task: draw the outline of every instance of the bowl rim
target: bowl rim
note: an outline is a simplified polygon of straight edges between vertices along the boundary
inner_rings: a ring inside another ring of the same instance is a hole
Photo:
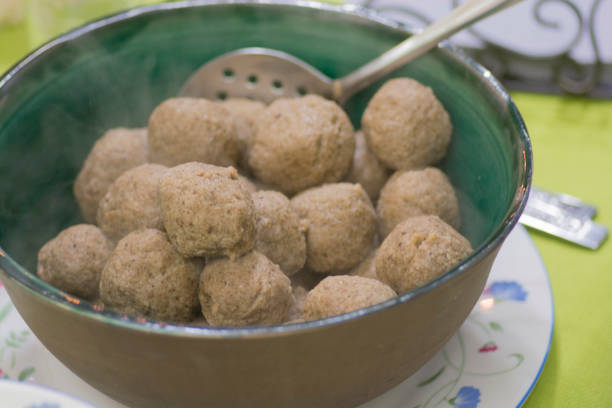
[[[520,136],[518,140],[519,184],[502,221],[482,244],[466,259],[439,277],[413,290],[378,304],[344,314],[318,320],[276,325],[236,327],[201,327],[182,324],[160,322],[138,317],[132,317],[101,308],[93,303],[79,299],[49,285],[17,263],[0,246],[0,271],[33,294],[67,311],[74,312],[84,317],[115,326],[152,334],[204,338],[225,338],[263,337],[294,334],[344,323],[399,305],[428,292],[461,274],[496,250],[515,226],[526,204],[531,184],[533,171],[531,142],[524,122],[513,100],[501,84],[488,70],[447,41],[438,44],[438,49],[457,63],[478,76],[510,118]],[[365,23],[370,23],[407,34],[415,32],[400,22],[385,17],[376,11],[355,5],[335,5],[311,1],[273,0],[191,0],[169,3],[164,3],[127,10],[91,21],[51,40],[30,53],[10,68],[0,79],[0,97],[9,91],[21,75],[30,65],[42,59],[60,45],[107,26],[140,16],[161,13],[172,10],[216,6],[241,5],[259,7],[281,7],[297,9],[307,9],[352,17]]]

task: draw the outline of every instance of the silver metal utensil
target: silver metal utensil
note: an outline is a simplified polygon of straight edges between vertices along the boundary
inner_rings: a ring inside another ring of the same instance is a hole
[[[570,195],[545,191],[532,186],[526,206],[520,220],[522,224],[585,247],[596,250],[601,245],[608,235],[608,228],[591,220],[596,214],[596,207]]]
[[[305,62],[283,52],[264,48],[245,48],[225,54],[204,65],[191,76],[180,91],[179,96],[203,97],[209,99],[224,99],[228,97],[245,97],[268,102],[282,96],[286,97],[299,96],[307,93],[320,95],[335,100],[342,105],[353,95],[360,90],[426,52],[442,40],[484,18],[517,3],[522,0],[471,0],[456,8],[443,18],[433,23],[419,33],[412,36],[370,62],[344,77],[333,80]]]
[[[302,60],[281,51],[264,48],[244,48],[220,56],[199,68],[186,82],[180,91],[179,96],[201,97],[213,100],[234,97],[244,97],[269,102],[280,97],[293,97],[308,94],[318,94],[343,105],[352,95],[431,49],[442,40],[482,19],[517,3],[522,0],[471,0],[452,10],[449,14],[348,75],[338,79],[331,79]],[[608,228],[591,221],[596,211],[593,207],[567,195],[551,193],[533,187],[532,192],[520,221],[525,225],[592,249],[598,248],[608,235]]]

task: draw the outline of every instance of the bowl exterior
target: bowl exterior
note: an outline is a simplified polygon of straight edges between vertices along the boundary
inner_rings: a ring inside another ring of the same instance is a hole
[[[29,290],[2,272],[1,277],[18,311],[39,339],[57,358],[88,383],[117,400],[132,407],[352,407],[369,400],[398,384],[417,370],[445,344],[460,326],[481,294],[497,250],[460,274],[433,289],[403,303],[341,323],[307,330],[279,334],[230,338],[206,338],[171,336],[118,327],[74,313]]]
[[[456,144],[442,164],[461,193],[463,231],[477,249],[472,257],[430,284],[383,304],[336,318],[282,327],[233,330],[168,327],[98,312],[94,306],[49,287],[25,269],[35,270],[35,253],[43,242],[79,220],[70,187],[77,170],[95,138],[96,131],[120,124],[142,127],[154,105],[173,94],[193,70],[212,56],[256,42],[302,57],[331,76],[343,75],[398,42],[407,32],[366,12],[312,4],[257,1],[252,3],[226,2],[218,3],[198,2],[166,4],[108,19],[70,33],[24,60],[0,82],[0,160],[33,163],[37,166],[5,165],[0,191],[0,242],[0,276],[16,308],[42,343],[69,368],[94,387],[131,407],[352,407],[383,393],[415,372],[449,340],[468,315],[481,293],[497,251],[522,211],[531,178],[531,150],[519,113],[498,83],[474,63],[447,49],[435,50],[394,74],[413,76],[432,86],[454,119]],[[375,86],[357,95],[346,108],[355,124]],[[112,87],[91,78],[112,77]],[[22,192],[7,180],[21,180]],[[71,120],[85,116],[86,124]],[[137,99],[150,88],[148,98]]]

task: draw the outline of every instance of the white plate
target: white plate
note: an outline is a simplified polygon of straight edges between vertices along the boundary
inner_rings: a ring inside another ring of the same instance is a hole
[[[517,226],[510,235],[500,251],[489,278],[485,291],[467,320],[445,347],[414,375],[392,390],[365,404],[360,408],[405,408],[452,407],[456,408],[515,407],[522,405],[537,381],[549,351],[553,325],[553,300],[547,273],[537,250],[523,227]],[[0,286],[0,377],[32,382],[64,391],[103,408],[124,408],[124,406],[103,395],[78,378],[45,349],[30,331],[14,308],[4,288]]]
[[[79,400],[57,391],[29,382],[21,382],[8,380],[0,381],[0,397],[3,408],[93,408],[90,404]]]
[[[498,254],[484,291],[475,308],[457,333],[441,351],[416,373],[397,387],[359,408],[419,408],[434,407],[477,408],[492,407],[496,408],[519,407],[524,403],[539,377],[549,351],[553,327],[553,299],[547,272],[538,252],[523,226],[517,226],[509,236]]]

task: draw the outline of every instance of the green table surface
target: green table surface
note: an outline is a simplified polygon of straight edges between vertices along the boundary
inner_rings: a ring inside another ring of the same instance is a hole
[[[534,231],[529,231],[549,272],[555,304],[555,327],[549,356],[538,383],[524,406],[528,408],[539,407],[575,407],[612,408],[612,382],[610,378],[612,362],[612,243],[606,242],[596,251],[588,250]],[[534,160],[534,184],[545,189],[572,194],[597,205],[599,209],[596,221],[612,227],[612,101],[563,96],[522,93],[513,93],[513,97],[523,115],[533,142]],[[91,9],[74,18],[62,16],[60,23],[44,31],[36,21],[41,18],[30,7],[22,11],[23,20],[6,18],[3,24],[0,11],[0,73],[4,71],[45,38],[103,12],[108,12],[117,5],[107,5]],[[1,0],[16,3],[22,0]],[[39,0],[48,3],[52,0]]]
[[[552,285],[555,309],[555,325],[550,353],[540,379],[525,407],[612,407],[612,381],[610,375],[612,364],[612,260],[612,242],[605,242],[599,250],[591,251],[532,231],[531,235],[546,265]],[[612,183],[609,178],[612,173],[612,102],[582,98],[516,93],[513,97],[523,115],[532,139],[534,155],[534,184],[555,191],[562,191],[579,197],[598,206],[597,222],[612,226]]]

